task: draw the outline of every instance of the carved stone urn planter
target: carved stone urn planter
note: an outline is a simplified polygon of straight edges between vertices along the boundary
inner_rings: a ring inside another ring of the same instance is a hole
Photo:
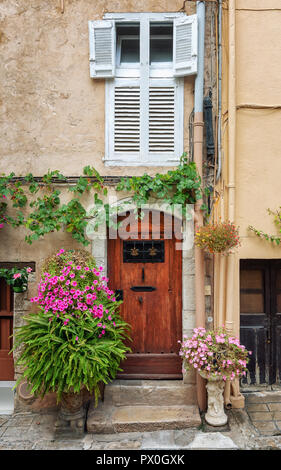
[[[85,409],[83,405],[84,399],[84,395],[83,390],[79,393],[65,392],[62,393],[61,404],[56,425],[57,428],[69,426],[74,430],[79,432],[83,432],[84,428],[86,414]]]
[[[207,423],[213,426],[222,426],[226,424],[228,420],[227,416],[224,411],[224,399],[223,395],[225,383],[221,377],[213,377],[207,378],[207,374],[201,371],[200,375],[208,381],[206,386],[208,394],[208,405],[207,412],[205,415],[205,419]]]

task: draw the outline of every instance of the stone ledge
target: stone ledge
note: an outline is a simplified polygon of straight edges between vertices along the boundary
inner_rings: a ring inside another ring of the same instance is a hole
[[[113,407],[108,405],[102,404],[96,408],[91,404],[88,414],[86,427],[88,433],[95,433],[99,434],[106,433],[118,433],[151,431],[175,429],[185,429],[191,427],[197,427],[201,425],[201,420],[197,406],[189,406],[185,405],[179,406],[127,406]]]

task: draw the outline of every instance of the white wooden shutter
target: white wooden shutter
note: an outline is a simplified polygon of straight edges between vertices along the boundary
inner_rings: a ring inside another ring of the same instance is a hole
[[[175,147],[175,86],[150,86],[149,91],[149,153],[174,153]]]
[[[115,86],[114,91],[114,153],[122,153],[131,154],[140,151],[140,86]]]
[[[198,28],[197,15],[192,15],[181,17],[174,19],[173,61],[174,71],[174,76],[178,77],[195,74],[197,73],[198,40]]]
[[[89,31],[90,59],[90,76],[93,78],[110,78],[115,76],[115,43],[116,42],[115,35],[115,25],[113,21],[103,20],[98,21],[88,21]]]

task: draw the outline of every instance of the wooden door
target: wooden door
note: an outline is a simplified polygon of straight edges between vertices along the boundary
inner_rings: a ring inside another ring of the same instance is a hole
[[[244,383],[253,384],[267,384],[280,383],[281,359],[281,260],[241,260],[240,265],[240,340],[248,349],[252,351],[252,355],[248,366],[249,372],[246,379],[243,380]]]
[[[182,377],[181,362],[179,355],[179,346],[178,341],[182,336],[182,250],[176,250],[175,237],[165,240],[163,217],[160,218],[160,230],[158,239],[152,238],[153,226],[148,213],[142,221],[135,221],[134,226],[130,225],[130,238],[123,240],[122,235],[115,240],[108,239],[108,274],[111,288],[119,293],[123,299],[121,310],[121,316],[132,326],[131,335],[133,342],[128,344],[132,351],[121,366],[124,371],[117,376],[122,378],[173,379]],[[170,224],[174,223],[171,217]]]
[[[12,355],[8,353],[12,347],[12,338],[9,337],[13,334],[13,295],[12,290],[9,285],[7,285],[4,279],[0,277],[0,381],[14,381],[14,364]]]

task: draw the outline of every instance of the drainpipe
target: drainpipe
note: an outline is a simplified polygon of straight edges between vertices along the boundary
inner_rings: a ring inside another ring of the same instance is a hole
[[[229,58],[228,93],[228,118],[229,136],[228,159],[228,217],[231,223],[235,221],[235,194],[236,184],[235,167],[236,145],[236,53],[235,46],[236,42],[235,31],[236,26],[235,19],[236,0],[229,0],[229,14],[228,18],[229,22]],[[237,308],[233,294],[235,295],[235,283],[237,274],[236,269],[236,261],[237,259],[235,253],[228,256],[227,267],[226,294],[226,311],[225,324],[226,328],[229,333],[235,333],[235,310],[234,305]],[[234,408],[244,408],[244,397],[239,391],[239,381],[236,379],[226,391],[225,398],[226,403],[230,398],[230,405]],[[230,397],[227,396],[230,392]]]
[[[200,176],[203,182],[203,132],[204,128],[203,115],[204,74],[204,51],[205,29],[205,5],[203,1],[196,1],[196,9],[198,21],[198,69],[195,81],[194,114],[194,159]],[[204,251],[195,246],[195,295],[196,317],[196,326],[205,327],[205,285],[204,278],[205,274],[204,267]],[[207,406],[205,380],[197,373],[197,398],[199,409],[204,412]],[[203,215],[200,209],[202,200],[196,202],[195,207],[195,231],[198,226],[203,225]]]
[[[218,131],[218,164],[216,176],[216,181],[217,183],[221,175],[222,159],[221,153],[222,149],[221,123],[222,103],[222,0],[218,0],[218,123],[217,127]]]
[[[235,222],[235,164],[236,142],[236,68],[235,63],[236,59],[235,50],[235,0],[229,0],[229,67],[228,90],[228,122],[229,132],[228,161],[228,182],[227,186],[228,192],[228,218],[230,222]],[[235,257],[232,253],[228,258],[227,267],[227,281],[226,290],[227,294],[226,305],[226,319],[225,326],[229,332],[233,332],[234,321],[233,296],[235,265]]]

